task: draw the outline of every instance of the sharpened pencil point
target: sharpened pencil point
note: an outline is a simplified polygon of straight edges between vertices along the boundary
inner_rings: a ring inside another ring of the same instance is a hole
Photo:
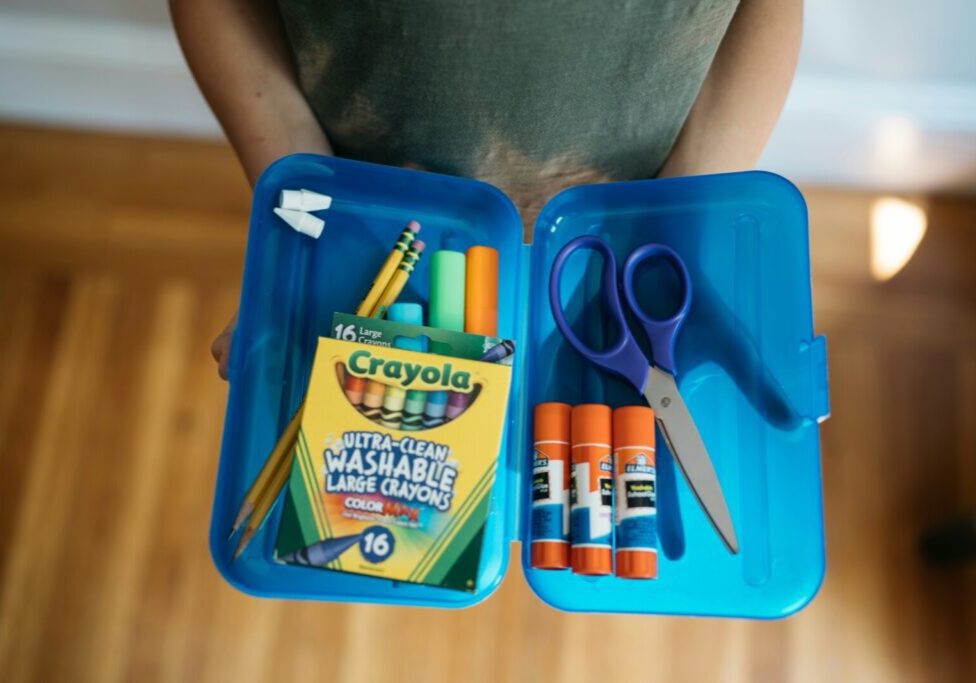
[[[249,543],[255,532],[255,530],[251,528],[246,528],[243,533],[234,554],[233,559],[235,561],[237,560]]]
[[[245,501],[240,508],[238,515],[228,536],[228,540],[234,536],[247,519],[254,511],[254,505],[249,501]]]

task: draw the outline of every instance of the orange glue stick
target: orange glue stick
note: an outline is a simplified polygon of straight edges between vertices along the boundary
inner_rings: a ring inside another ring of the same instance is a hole
[[[656,471],[655,466],[655,421],[653,409],[642,406],[630,406],[613,410],[613,438],[616,488],[616,575],[623,578],[650,579],[657,577]]]
[[[570,567],[569,526],[569,490],[571,459],[570,439],[571,435],[571,406],[565,403],[549,402],[536,405],[534,413],[534,449],[532,467],[531,551],[531,567],[542,569],[564,569]]]
[[[606,575],[612,573],[612,503],[613,485],[611,409],[607,405],[583,404],[573,408],[571,418],[572,451],[571,494],[571,565],[575,573],[587,575]]]

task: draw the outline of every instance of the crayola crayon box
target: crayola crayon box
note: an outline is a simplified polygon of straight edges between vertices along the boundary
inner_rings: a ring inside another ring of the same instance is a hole
[[[320,338],[315,356],[286,502],[276,542],[276,559],[281,562],[316,566],[331,570],[474,592],[482,551],[482,536],[494,484],[511,378],[511,366],[487,362],[338,339]],[[394,423],[373,422],[350,398],[344,388],[351,377],[394,396],[412,392],[468,394],[466,409],[456,418],[433,428],[405,431]]]

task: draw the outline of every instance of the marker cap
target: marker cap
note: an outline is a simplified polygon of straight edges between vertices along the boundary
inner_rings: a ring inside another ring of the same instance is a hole
[[[465,312],[465,332],[490,336],[497,336],[498,300],[498,251],[490,247],[480,245],[469,248],[466,255]]]
[[[535,405],[534,412],[534,438],[536,442],[543,441],[560,441],[569,443],[571,435],[571,420],[572,408],[569,404],[557,402],[548,402]]]
[[[391,305],[387,311],[387,319],[394,322],[415,325],[423,325],[423,307],[417,303],[396,303]]]
[[[298,190],[282,190],[279,197],[279,208],[291,210],[306,211],[310,211],[325,210],[330,208],[332,201],[332,197],[304,189]]]
[[[290,226],[297,231],[317,239],[321,234],[325,224],[323,220],[308,213],[302,211],[278,208],[274,208],[274,213],[287,223]]]
[[[464,331],[465,303],[465,255],[461,252],[446,250],[438,250],[431,256],[430,269],[431,276],[429,320],[430,326],[455,331]]]
[[[646,446],[655,447],[655,422],[654,411],[646,406],[626,406],[614,410],[612,418],[613,426],[613,439],[614,449],[626,446]]]
[[[423,307],[416,303],[395,303],[387,309],[386,316],[389,321],[413,325],[423,325]],[[411,351],[426,352],[427,338],[422,336],[415,337],[397,336],[392,343],[394,347]]]

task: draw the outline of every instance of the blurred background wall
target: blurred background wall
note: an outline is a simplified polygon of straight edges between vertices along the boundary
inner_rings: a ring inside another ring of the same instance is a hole
[[[970,192],[976,185],[976,63],[973,47],[976,4],[965,0],[936,0],[926,3],[859,0],[855,2],[807,1],[802,56],[793,90],[761,166],[778,171],[799,182],[905,192],[917,191]],[[165,2],[146,0],[4,0],[0,5],[0,116],[4,119],[138,132],[215,137],[220,130],[191,80],[170,26]]]
[[[207,350],[238,302],[249,206],[248,186],[182,61],[163,3],[147,0],[0,0],[0,332],[0,681],[229,680],[495,680],[611,681],[658,677],[678,681],[970,681],[976,671],[976,572],[971,561],[938,564],[919,550],[921,537],[947,527],[971,542],[976,495],[976,6],[968,0],[808,2],[800,73],[761,166],[799,182],[809,204],[816,331],[828,335],[833,416],[822,427],[828,571],[821,593],[805,611],[782,622],[566,615],[555,612],[532,596],[515,565],[498,593],[480,607],[460,612],[257,600],[241,595],[221,580],[210,562],[206,539],[226,393]]]

